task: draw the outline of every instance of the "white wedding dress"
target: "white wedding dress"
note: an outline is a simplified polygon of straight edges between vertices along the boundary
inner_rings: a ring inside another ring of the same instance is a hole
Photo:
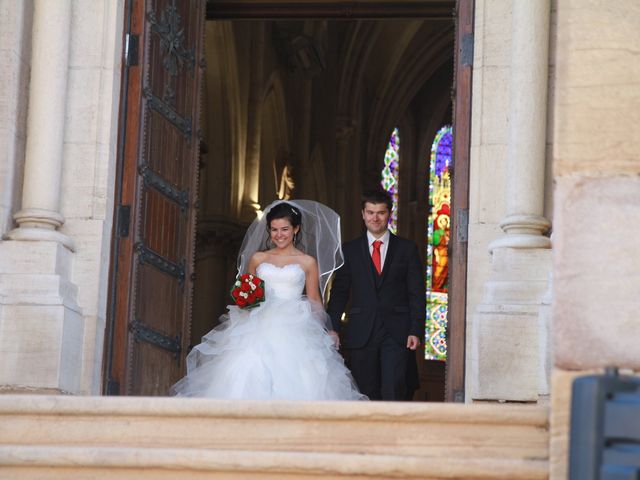
[[[172,387],[173,395],[237,399],[276,400],[367,400],[366,396],[359,393],[351,375],[325,328],[328,317],[320,305],[309,301],[302,294],[305,283],[305,273],[299,265],[291,264],[281,267],[262,262],[255,273],[265,281],[265,301],[258,306],[247,310],[230,305],[227,319],[206,335],[187,357],[187,375]]]

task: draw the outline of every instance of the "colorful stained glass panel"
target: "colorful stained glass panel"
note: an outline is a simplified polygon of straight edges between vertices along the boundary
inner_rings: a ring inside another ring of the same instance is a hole
[[[397,233],[397,219],[398,197],[398,192],[399,158],[400,138],[398,129],[396,127],[392,132],[384,158],[384,166],[382,172],[381,186],[391,195],[393,201],[391,214],[389,220],[389,230],[393,233]]]
[[[452,126],[445,126],[438,131],[432,145],[430,160],[430,170],[428,196],[429,208],[428,230],[427,235],[426,300],[427,304],[425,342],[425,359],[446,361],[447,350],[446,339],[448,304],[448,249],[450,230],[451,172],[452,162]]]

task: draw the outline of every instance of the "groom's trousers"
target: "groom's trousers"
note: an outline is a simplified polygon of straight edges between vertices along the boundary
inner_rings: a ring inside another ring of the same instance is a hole
[[[360,391],[372,400],[405,400],[406,392],[406,373],[409,351],[405,345],[401,345],[387,333],[383,326],[378,326],[370,339],[363,348],[349,349],[349,367]]]

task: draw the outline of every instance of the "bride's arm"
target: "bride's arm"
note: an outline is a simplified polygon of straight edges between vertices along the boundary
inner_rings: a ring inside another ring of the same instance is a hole
[[[308,268],[306,270],[306,282],[305,286],[308,299],[318,303],[324,309],[319,286],[319,273],[317,263],[315,258],[311,257]],[[340,347],[340,342],[339,335],[333,330],[327,330],[327,332],[332,338],[337,349]],[[328,328],[331,328],[331,322],[327,315],[328,324]]]
[[[311,256],[306,269],[306,276],[305,287],[307,298],[312,301],[322,304],[322,299],[320,295],[319,282],[319,275],[318,268],[316,260]]]

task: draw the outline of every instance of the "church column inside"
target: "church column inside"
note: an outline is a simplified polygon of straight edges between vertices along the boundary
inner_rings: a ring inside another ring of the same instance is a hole
[[[359,193],[352,186],[357,183],[351,178],[356,174],[357,170],[353,164],[353,144],[356,132],[356,126],[354,121],[348,116],[345,115],[338,118],[336,129],[336,163],[335,161],[336,174],[335,178],[337,195],[335,206],[337,211],[343,212],[343,216],[354,213],[359,213],[359,203],[353,195]],[[361,224],[358,222],[342,220],[343,235],[346,240],[355,237]]]
[[[264,77],[265,33],[264,22],[259,22],[252,33],[251,56],[253,60],[250,79],[248,107],[246,161],[244,172],[244,182],[243,199],[241,213],[244,219],[251,221],[255,218],[256,211],[266,206],[259,203],[260,148],[262,124],[262,115],[263,95],[262,88]]]
[[[512,39],[510,72],[508,157],[506,203],[506,215],[500,223],[505,235],[494,241],[489,247],[492,254],[492,276],[485,286],[483,298],[475,313],[472,340],[471,385],[472,399],[491,399],[525,401],[536,400],[541,393],[546,393],[546,386],[540,385],[539,374],[544,367],[540,351],[546,351],[547,338],[539,336],[538,318],[543,296],[546,290],[551,261],[550,252],[550,239],[543,235],[550,227],[549,221],[543,217],[548,68],[548,46],[550,11],[550,0],[527,2],[513,0],[512,5]]]
[[[0,284],[4,288],[0,313],[0,351],[5,352],[0,367],[0,386],[5,389],[77,392],[80,380],[81,352],[83,331],[80,310],[75,302],[77,288],[70,281],[71,265],[74,247],[72,239],[57,230],[65,221],[60,211],[60,187],[62,170],[71,16],[71,0],[50,1],[46,0],[35,0],[33,12],[32,49],[32,66],[30,78],[25,167],[21,210],[13,216],[19,226],[7,234],[0,246],[0,256],[4,259],[0,271]]]

